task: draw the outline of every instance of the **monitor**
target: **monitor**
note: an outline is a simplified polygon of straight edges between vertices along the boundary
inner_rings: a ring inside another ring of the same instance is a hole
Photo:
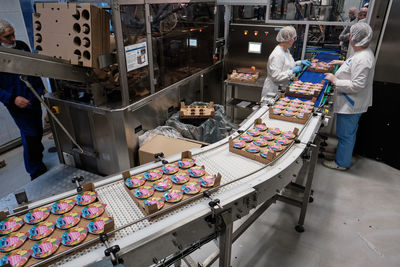
[[[197,47],[197,39],[191,39],[190,37],[189,42],[189,46],[192,47]]]
[[[261,51],[262,43],[256,42],[249,42],[248,45],[248,53],[252,53],[261,54]]]

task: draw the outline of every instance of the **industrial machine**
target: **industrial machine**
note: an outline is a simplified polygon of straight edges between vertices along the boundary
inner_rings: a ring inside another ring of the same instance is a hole
[[[98,26],[92,19],[96,13],[86,4],[62,3],[36,3],[36,12],[33,16],[35,31],[35,48],[42,54],[54,56],[51,52],[62,53],[57,59],[36,55],[31,56],[13,51],[4,54],[13,62],[3,66],[5,70],[22,74],[43,76],[57,79],[52,81],[53,92],[45,97],[47,102],[69,134],[51,118],[52,129],[60,162],[98,174],[107,175],[137,165],[138,134],[164,124],[168,117],[177,110],[181,101],[189,103],[200,99],[211,100],[203,88],[209,88],[213,100],[218,103],[222,97],[217,95],[220,63],[213,60],[217,50],[215,42],[217,32],[215,28],[217,15],[215,1],[173,1],[161,4],[157,1],[128,1],[124,4],[115,3],[109,6],[112,17],[112,35],[110,39],[111,50],[104,49],[98,52],[98,62],[86,60],[96,51],[95,34],[87,38]],[[59,49],[60,44],[56,42],[51,47],[53,38],[72,43],[68,46],[73,53],[64,52],[67,48]],[[53,23],[58,24],[66,30],[64,35],[52,32],[53,28],[46,25]],[[22,69],[28,63],[43,59],[41,65],[31,70]],[[64,18],[65,13],[70,14],[69,18]],[[83,149],[77,149],[76,143]],[[47,37],[53,33],[54,38]]]
[[[116,2],[103,8],[112,13],[110,45],[102,38],[102,50],[95,53],[95,34],[87,38],[85,31],[93,27],[91,35],[97,24],[107,28],[107,23],[95,24],[93,18],[96,13],[84,4],[64,3],[36,3],[37,8],[33,18],[35,33],[35,48],[42,54],[46,54],[49,40],[61,38],[59,42],[54,43],[53,51],[60,48],[60,42],[71,42],[72,57],[66,62],[64,53],[56,58],[45,58],[38,55],[27,55],[13,51],[4,55],[15,63],[1,66],[8,71],[11,65],[17,73],[43,76],[53,78],[53,92],[45,97],[47,102],[68,133],[52,120],[51,124],[60,162],[98,174],[107,175],[138,165],[138,136],[164,123],[177,109],[182,101],[189,103],[199,100],[225,104],[226,96],[220,79],[235,67],[241,65],[248,66],[250,62],[265,74],[265,68],[268,55],[275,45],[275,33],[284,23],[265,25],[261,17],[268,21],[271,7],[246,1],[241,14],[242,3],[232,4],[220,0],[216,6],[215,1],[169,1],[165,3],[149,0]],[[308,21],[303,21],[298,24],[304,35],[295,46],[294,56],[304,58],[309,29],[315,26]],[[49,38],[52,28],[46,30],[46,25],[52,23],[63,25],[61,19],[72,25],[65,29],[62,39],[56,32],[55,38]],[[67,10],[68,18],[53,16],[46,20],[46,14]],[[255,18],[242,13],[252,10],[265,15]],[[40,59],[42,64],[33,69],[25,69],[27,65]],[[249,95],[254,102],[260,96],[256,90]],[[98,62],[88,57],[97,53]],[[248,111],[242,114],[241,119],[249,115]],[[261,48],[260,53],[249,48]],[[329,22],[338,25],[345,25],[338,22]],[[226,53],[226,60],[220,61]],[[56,5],[63,7],[58,11]],[[83,149],[77,149],[76,143]]]

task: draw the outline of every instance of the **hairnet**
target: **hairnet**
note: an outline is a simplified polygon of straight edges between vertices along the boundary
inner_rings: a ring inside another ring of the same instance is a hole
[[[349,9],[349,14],[350,12],[354,13],[355,16],[357,16],[358,10],[356,7],[353,7]]]
[[[281,28],[277,35],[276,40],[278,42],[284,42],[289,41],[297,37],[297,34],[295,28],[292,26],[286,26],[282,28]]]
[[[351,40],[354,46],[360,46],[367,47],[369,44],[372,38],[373,34],[371,27],[367,24],[363,22],[359,22],[350,27],[350,32]]]
[[[12,27],[12,26],[7,20],[1,19],[0,20],[0,34],[4,32],[7,28]]]
[[[366,7],[364,7],[359,10],[357,15],[359,20],[360,20],[360,16],[366,17],[368,12],[368,8]]]

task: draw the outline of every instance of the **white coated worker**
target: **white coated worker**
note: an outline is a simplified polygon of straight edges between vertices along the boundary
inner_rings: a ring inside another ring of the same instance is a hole
[[[336,87],[334,105],[334,111],[337,115],[336,126],[336,134],[338,138],[338,143],[335,161],[323,161],[323,165],[330,168],[340,170],[345,170],[350,168],[353,150],[355,143],[359,120],[362,114],[365,113],[372,104],[373,83],[375,63],[375,59],[372,50],[368,47],[372,37],[372,29],[367,23],[359,22],[350,27],[350,45],[353,47],[354,55],[345,61],[341,61],[337,60],[330,62],[330,64],[341,65],[335,75],[331,73],[326,74],[326,79],[333,83]]]
[[[311,65],[311,62],[307,60],[295,61],[290,53],[289,48],[291,48],[297,37],[297,34],[295,28],[291,26],[288,26],[281,28],[277,35],[276,40],[279,44],[275,48],[270,55],[268,59],[267,66],[267,77],[264,83],[262,93],[262,97],[266,97],[270,93],[278,93],[278,88],[280,84],[284,88],[288,86],[290,82],[290,80],[294,78],[296,73],[301,72],[301,64],[309,66]]]

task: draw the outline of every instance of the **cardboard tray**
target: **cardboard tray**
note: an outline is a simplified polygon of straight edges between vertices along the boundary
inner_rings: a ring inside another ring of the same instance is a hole
[[[289,85],[286,89],[285,96],[290,96],[294,97],[307,99],[318,98],[322,90],[322,89],[317,91],[312,95],[308,95],[302,94],[295,92],[291,92],[289,91],[290,87]],[[324,85],[325,84],[325,80],[322,80],[321,83],[322,84]],[[297,76],[294,80],[295,81],[299,80],[298,79]]]
[[[104,233],[114,230],[114,219],[107,213],[106,209],[105,212],[100,216],[105,217],[111,217],[112,221],[105,225]],[[60,245],[56,252],[49,257],[53,256],[66,251],[70,250],[71,254],[77,251],[73,250],[74,247],[68,247],[61,244]],[[25,242],[20,248],[25,249],[29,249],[38,241],[33,241],[28,238]],[[23,266],[30,266],[39,263],[43,260],[30,257],[26,264]],[[54,232],[48,237],[61,237],[61,236],[65,230],[55,228]],[[25,223],[17,232],[28,232],[33,225]],[[93,183],[88,183],[83,186],[83,191],[95,191]],[[84,244],[85,242],[89,241],[98,237],[98,235],[88,233],[85,239],[80,245]],[[90,220],[85,219],[81,218],[80,222],[75,227],[83,227],[87,226]],[[57,219],[60,215],[56,215],[51,213],[45,221],[50,221],[55,223]],[[86,206],[81,206],[75,205],[70,212],[80,212]],[[5,213],[1,211],[0,216],[0,221],[7,217]],[[94,244],[90,244],[78,250],[80,251]],[[7,254],[7,253],[0,252],[0,258]],[[45,265],[52,264],[58,261],[58,259]],[[23,218],[25,214],[17,216]],[[71,197],[66,199],[74,198],[74,196]],[[98,198],[97,200],[92,203],[98,202]]]
[[[254,74],[259,74],[259,72],[255,70],[253,70],[250,68],[237,68],[235,71],[238,73]]]
[[[243,149],[238,149],[233,147],[233,140],[231,136],[229,139],[229,151],[231,152],[245,157],[259,162],[264,164],[268,164],[272,162],[274,160],[283,152],[284,152],[291,143],[294,142],[294,139],[287,145],[285,149],[279,152],[275,152],[267,155],[267,159],[259,155],[259,153],[254,153],[248,152]],[[254,123],[254,125],[258,124],[262,124],[262,120],[261,118],[257,118]],[[293,131],[294,134],[298,135],[298,128],[295,128]]]
[[[254,83],[259,79],[260,75],[258,71],[253,71],[250,69],[241,68],[237,70],[233,70],[233,73],[240,73],[253,74],[257,74],[257,78],[248,79],[232,78],[232,74],[228,74],[228,80],[234,82],[252,83]]]
[[[307,71],[311,72],[326,73],[333,73],[334,70],[334,66],[330,66],[330,67],[324,70],[323,70],[312,68],[310,65],[307,69]]]
[[[275,114],[273,114],[273,107],[272,105],[269,109],[269,118],[279,120],[291,122],[302,124],[305,124],[308,120],[312,113],[305,113],[305,116],[301,119],[294,116],[290,117],[285,116],[281,114],[277,115]],[[316,102],[316,98],[312,98],[311,101],[315,103]],[[284,94],[281,94],[281,98],[285,96]]]
[[[179,115],[180,119],[201,119],[210,118],[210,117],[214,118],[215,114],[215,110],[213,106],[215,102],[210,102],[208,106],[186,106],[184,102],[181,102],[181,105]]]
[[[297,97],[298,98],[310,99],[317,98],[320,94],[322,90],[315,91],[313,95],[307,95],[295,92],[291,92],[289,91],[289,87],[286,89],[285,96]]]
[[[134,189],[129,189],[125,184],[125,179],[132,176],[128,171],[122,173],[124,186],[129,195],[130,195],[139,208],[143,213],[143,214],[147,216],[159,211],[156,204],[143,208],[143,202],[144,200],[136,198],[133,193]],[[213,186],[208,188],[201,187],[200,192],[194,195],[190,195],[184,194],[181,201],[185,200],[192,198],[212,188],[219,186],[221,181],[221,176],[218,172],[215,182]],[[164,202],[164,206],[159,210],[161,210],[175,206],[178,208],[182,206],[176,205],[181,202],[172,203]],[[192,155],[190,151],[186,151],[181,153],[181,159],[186,158],[192,158]],[[153,196],[157,197],[161,197],[164,193],[156,190],[153,195]],[[182,185],[178,185],[172,182],[172,189],[180,189]],[[147,180],[142,186],[148,185],[152,186],[153,182]],[[200,177],[198,178],[190,178],[189,182],[196,182]],[[151,221],[162,216],[166,213],[161,214],[161,215],[150,218]],[[189,169],[180,169],[178,173],[187,171]],[[165,175],[164,173],[163,177],[169,177],[172,175]],[[205,175],[209,174],[206,171]],[[172,208],[169,212],[173,210]]]
[[[280,115],[273,114],[272,108],[270,108],[269,111],[269,118],[279,120],[285,121],[302,124],[305,124],[308,120],[311,114],[312,113],[305,113],[305,116],[301,119],[294,116],[290,117],[279,114]]]

